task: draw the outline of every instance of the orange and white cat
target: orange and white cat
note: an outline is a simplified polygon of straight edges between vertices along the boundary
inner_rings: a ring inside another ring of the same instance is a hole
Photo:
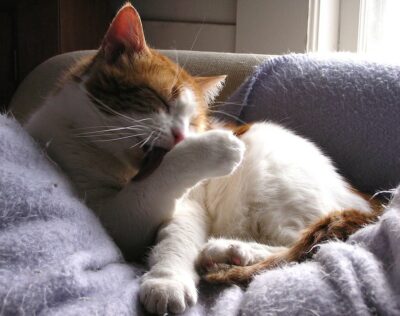
[[[127,258],[140,259],[149,247],[156,242],[148,257],[149,271],[141,278],[140,299],[148,311],[162,314],[168,311],[176,313],[182,312],[197,301],[196,285],[199,279],[196,263],[206,270],[218,263],[245,265],[257,263],[272,254],[285,249],[299,238],[301,230],[325,214],[335,210],[353,209],[370,212],[370,204],[355,193],[336,171],[330,160],[311,142],[278,125],[264,122],[244,127],[237,133],[210,119],[207,106],[217,94],[225,77],[194,77],[146,44],[139,15],[130,4],[126,4],[116,15],[96,55],[80,62],[67,74],[57,90],[31,118],[25,128],[45,147],[48,154],[71,179],[80,195],[97,214]]]

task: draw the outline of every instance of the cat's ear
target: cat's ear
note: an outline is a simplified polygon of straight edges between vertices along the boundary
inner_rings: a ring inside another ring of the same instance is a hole
[[[140,17],[137,11],[130,3],[126,3],[118,12],[114,18],[103,40],[101,48],[104,50],[105,57],[108,62],[114,62],[123,52],[132,53],[140,53],[148,50],[145,40],[143,29]]]
[[[196,77],[194,78],[201,90],[204,95],[207,102],[208,103],[212,103],[219,93],[223,87],[227,76],[225,75],[219,75],[221,76],[203,77]]]

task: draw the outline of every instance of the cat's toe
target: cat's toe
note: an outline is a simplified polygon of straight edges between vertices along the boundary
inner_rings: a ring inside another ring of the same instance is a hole
[[[249,248],[242,244],[231,244],[229,247],[228,251],[228,255],[227,255],[229,259],[231,264],[239,266],[243,266],[251,264],[253,260],[253,257]]]
[[[247,247],[246,243],[238,241],[227,242],[221,239],[211,239],[204,247],[200,253],[197,262],[198,269],[201,273],[212,271],[221,264],[239,265],[240,266],[252,264],[254,260],[250,247]]]
[[[197,301],[197,292],[193,282],[184,282],[170,278],[147,278],[142,283],[140,289],[140,301],[148,312],[162,315],[169,312],[176,313],[183,313],[187,307],[194,305]]]

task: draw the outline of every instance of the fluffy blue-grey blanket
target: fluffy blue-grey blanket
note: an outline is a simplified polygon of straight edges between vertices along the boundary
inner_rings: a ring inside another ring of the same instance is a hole
[[[368,192],[391,189],[400,183],[400,157],[398,153],[400,144],[400,64],[387,63],[364,59],[348,54],[315,55],[291,54],[270,59],[260,66],[224,106],[223,110],[247,122],[263,120],[271,120],[283,125],[316,142],[335,162],[339,169],[358,189]]]
[[[140,315],[144,313],[138,302],[138,279],[144,269],[124,263],[119,251],[107,235],[97,219],[76,196],[66,180],[21,127],[13,120],[0,115],[0,315]],[[388,315],[400,315],[400,201],[399,191],[388,210],[379,223],[366,228],[353,236],[348,243],[334,242],[322,246],[312,262],[287,267],[267,272],[257,277],[246,291],[238,287],[213,287],[202,284],[200,288],[202,293],[200,303],[188,311],[187,315],[365,315],[371,314]]]
[[[125,263],[119,251],[93,214],[76,196],[66,179],[20,126],[12,119],[0,115],[0,315],[143,315],[144,311],[138,302],[139,277],[146,268]],[[217,287],[200,284],[200,301],[196,306],[187,311],[187,315],[400,315],[400,190],[397,191],[390,206],[380,222],[358,232],[347,243],[333,242],[321,246],[313,261],[267,272],[256,277],[247,289],[236,287]],[[263,85],[268,88],[267,82]]]

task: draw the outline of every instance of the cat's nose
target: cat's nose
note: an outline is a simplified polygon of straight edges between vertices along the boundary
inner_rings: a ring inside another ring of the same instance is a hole
[[[180,129],[173,128],[172,127],[171,132],[174,138],[174,143],[175,145],[179,143],[180,142],[185,139],[185,135],[183,131]]]

